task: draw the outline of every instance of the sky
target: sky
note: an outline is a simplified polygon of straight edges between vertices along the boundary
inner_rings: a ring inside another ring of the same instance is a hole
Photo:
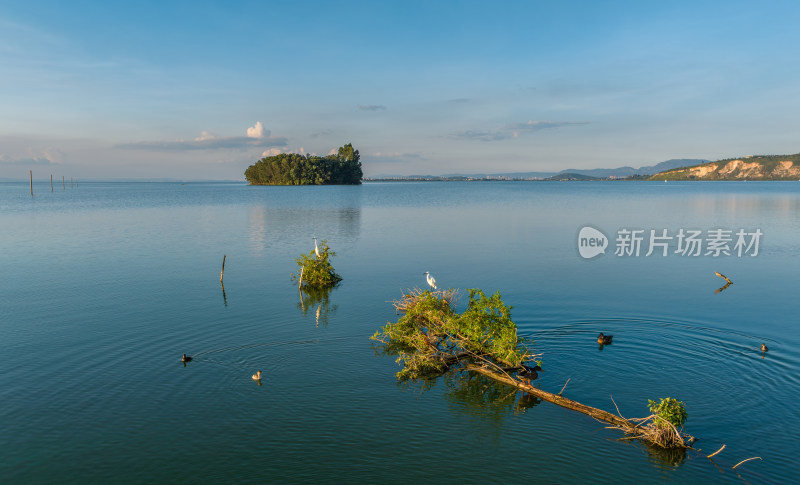
[[[61,176],[90,179],[244,180],[243,171],[260,158],[283,152],[326,154],[349,142],[359,150],[365,176],[546,171],[650,165],[673,158],[719,159],[759,154],[800,153],[800,3],[789,1],[463,1],[137,1],[133,2],[4,0],[0,4],[0,178]]]

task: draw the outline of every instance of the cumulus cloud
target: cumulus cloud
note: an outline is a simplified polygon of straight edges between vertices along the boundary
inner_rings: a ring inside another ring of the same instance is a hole
[[[257,121],[255,125],[247,129],[246,133],[248,137],[253,138],[262,138],[267,137],[271,134],[269,130],[265,130],[261,122]]]
[[[275,156],[280,154],[283,153],[283,149],[277,148],[270,148],[270,149],[263,151],[261,155],[262,158],[270,156]]]
[[[165,141],[161,140],[137,142],[117,145],[116,148],[164,151],[207,150],[232,149],[246,149],[256,147],[260,148],[277,147],[284,147],[288,145],[288,138],[271,136],[271,132],[263,127],[263,123],[259,121],[253,126],[246,129],[246,136],[218,136],[206,131],[201,132],[200,136],[190,140],[181,140]]]
[[[43,157],[29,158],[15,158],[7,157],[0,155],[0,165],[27,166],[33,165],[38,166],[58,165],[56,163],[49,159]]]
[[[512,138],[517,138],[522,134],[535,132],[543,130],[567,126],[588,124],[588,122],[572,122],[550,121],[531,121],[509,124],[495,131],[468,130],[459,132],[452,135],[453,138],[460,139],[484,141],[497,141]]]
[[[385,110],[388,108],[384,105],[364,105],[358,104],[358,108],[363,111],[380,111]]]
[[[65,156],[64,152],[56,148],[49,147],[41,150],[34,150],[30,148],[24,151],[26,155],[18,156],[12,156],[0,154],[0,164],[5,165],[18,165],[22,166],[33,165],[43,166],[48,165],[59,165],[63,163]]]

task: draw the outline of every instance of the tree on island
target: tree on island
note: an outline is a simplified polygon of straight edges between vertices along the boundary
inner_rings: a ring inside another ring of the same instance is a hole
[[[280,154],[263,158],[247,168],[244,174],[247,181],[252,185],[339,185],[360,184],[363,176],[359,152],[353,148],[352,144],[348,143],[338,149],[336,154],[323,157],[293,153]]]

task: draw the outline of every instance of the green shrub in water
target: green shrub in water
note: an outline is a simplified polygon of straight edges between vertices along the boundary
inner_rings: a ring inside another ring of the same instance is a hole
[[[306,285],[312,287],[329,287],[335,285],[342,279],[334,270],[329,260],[337,254],[330,250],[326,239],[320,241],[319,248],[320,256],[316,257],[316,253],[313,249],[307,254],[302,254],[295,260],[300,268],[299,272],[292,275],[292,279],[299,282],[302,285]]]
[[[666,423],[670,423],[676,428],[681,428],[688,418],[688,413],[683,402],[673,398],[670,397],[666,398],[661,398],[658,403],[652,400],[648,400],[650,411],[660,419],[655,419],[656,427],[667,427]]]

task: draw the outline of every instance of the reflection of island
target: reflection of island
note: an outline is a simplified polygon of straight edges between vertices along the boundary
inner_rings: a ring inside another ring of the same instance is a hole
[[[304,317],[310,311],[314,312],[317,327],[321,322],[325,327],[328,322],[328,317],[329,313],[334,313],[338,308],[337,304],[331,305],[329,299],[330,293],[336,286],[324,288],[310,287],[299,288],[300,300],[297,304],[298,309],[300,309]]]
[[[338,249],[359,239],[361,214],[358,188],[349,186],[348,191],[343,190],[339,202],[342,207],[288,207],[274,206],[270,207],[255,205],[250,207],[248,217],[249,246],[252,253],[259,255],[263,253],[265,248],[278,246],[295,247],[299,235],[306,235],[309,239],[315,235],[324,235],[327,239],[336,241]]]

